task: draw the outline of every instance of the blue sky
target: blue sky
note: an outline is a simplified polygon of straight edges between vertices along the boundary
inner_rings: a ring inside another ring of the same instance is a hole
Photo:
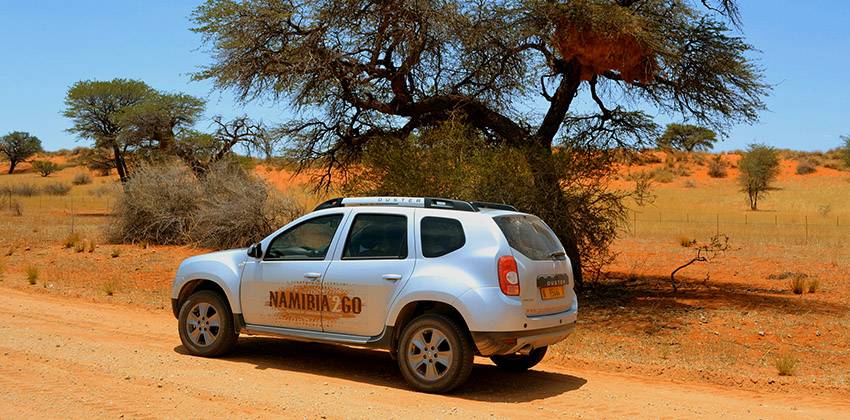
[[[202,50],[200,37],[190,31],[189,15],[199,1],[150,0],[146,1],[44,0],[0,0],[0,121],[0,134],[12,131],[28,131],[40,137],[48,150],[87,144],[64,131],[70,124],[61,114],[66,90],[75,81],[88,79],[137,78],[160,90],[185,92],[208,99],[208,115],[238,116],[244,114],[272,123],[284,121],[287,115],[286,104],[262,103],[238,104],[229,92],[215,92],[209,82],[189,82],[190,73],[209,61],[209,55]],[[769,109],[755,126],[735,126],[719,148],[725,150],[742,148],[754,141],[800,150],[826,150],[840,145],[840,135],[850,133],[850,37],[845,26],[850,15],[850,2],[818,0],[792,7],[792,3],[763,0],[743,0],[742,5],[745,38],[762,52],[753,55],[765,70],[766,81],[776,86],[767,101]]]

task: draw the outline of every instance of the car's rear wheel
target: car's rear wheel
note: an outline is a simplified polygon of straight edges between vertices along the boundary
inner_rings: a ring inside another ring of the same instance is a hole
[[[530,369],[539,363],[544,357],[549,347],[545,346],[534,349],[527,355],[522,355],[518,354],[514,355],[492,356],[491,359],[497,366],[503,369],[513,371],[525,371]]]
[[[232,315],[224,298],[214,291],[204,290],[193,294],[187,298],[181,307],[178,318],[179,335],[184,346],[191,354],[206,357],[218,356],[226,353],[233,348],[238,338],[238,332],[235,328]]]
[[[418,390],[431,393],[442,393],[449,392],[465,382],[470,375],[473,365],[474,349],[468,334],[453,319],[437,314],[425,314],[411,321],[404,329],[400,338],[398,350],[398,363],[402,374],[408,383]]]

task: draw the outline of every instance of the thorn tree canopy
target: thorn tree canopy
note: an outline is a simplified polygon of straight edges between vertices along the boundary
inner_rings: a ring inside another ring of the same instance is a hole
[[[306,117],[288,124],[289,139],[303,161],[321,161],[329,170],[320,182],[327,186],[334,171],[356,163],[363,145],[385,136],[400,138],[463,114],[465,121],[483,134],[488,142],[521,148],[533,173],[538,205],[529,209],[548,221],[564,244],[581,281],[581,247],[592,246],[571,221],[571,195],[553,163],[553,148],[564,147],[602,157],[609,150],[635,147],[655,138],[655,126],[637,103],[721,130],[736,122],[754,122],[768,88],[761,80],[760,70],[746,57],[751,47],[728,28],[738,22],[736,2],[729,0],[497,0],[489,1],[425,0],[373,1],[361,0],[209,0],[194,11],[195,30],[204,36],[214,61],[195,76],[199,79],[212,79],[218,88],[235,90],[245,101],[259,96],[286,100]],[[573,103],[580,95],[595,109],[580,111]],[[607,166],[612,160],[604,156],[599,163]]]

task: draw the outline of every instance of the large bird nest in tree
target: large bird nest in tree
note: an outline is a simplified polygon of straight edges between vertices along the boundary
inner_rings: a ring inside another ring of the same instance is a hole
[[[553,42],[561,56],[568,61],[575,60],[580,64],[582,80],[589,80],[594,76],[611,70],[619,72],[625,82],[649,82],[658,71],[658,66],[654,46],[648,30],[646,20],[634,14],[630,9],[611,2],[599,2],[591,0],[573,0],[561,6],[555,20],[555,30]]]

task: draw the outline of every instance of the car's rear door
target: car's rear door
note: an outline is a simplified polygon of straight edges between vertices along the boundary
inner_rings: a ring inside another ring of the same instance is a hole
[[[323,299],[328,298],[329,306],[322,314],[323,330],[328,332],[362,336],[377,336],[383,331],[390,301],[411,275],[415,264],[414,232],[413,219],[414,210],[409,208],[388,208],[374,209],[367,207],[353,208],[346,224],[342,231],[344,241],[337,249],[322,283]]]

